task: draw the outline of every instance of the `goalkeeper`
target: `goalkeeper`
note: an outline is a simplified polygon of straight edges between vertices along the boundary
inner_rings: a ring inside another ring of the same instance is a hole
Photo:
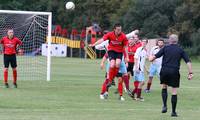
[[[11,65],[13,73],[13,87],[16,88],[17,88],[17,71],[16,67],[17,69],[16,53],[16,48],[20,45],[22,45],[22,43],[18,38],[14,36],[14,32],[13,29],[8,29],[7,34],[7,36],[3,37],[0,42],[1,43],[3,47],[4,61],[4,83],[6,88],[9,88],[8,79],[8,71],[9,65]]]

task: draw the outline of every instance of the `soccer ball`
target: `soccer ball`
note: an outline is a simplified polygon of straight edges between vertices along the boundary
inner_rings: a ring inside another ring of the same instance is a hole
[[[65,6],[67,10],[74,10],[75,8],[75,4],[72,2],[67,2]]]

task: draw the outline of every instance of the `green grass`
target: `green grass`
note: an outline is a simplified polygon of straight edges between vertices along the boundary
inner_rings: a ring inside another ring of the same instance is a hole
[[[193,65],[195,78],[191,81],[186,80],[187,70],[185,64],[182,64],[181,71],[182,76],[181,79],[181,87],[179,90],[177,111],[180,117],[174,119],[170,117],[171,110],[170,97],[170,93],[168,99],[168,104],[169,112],[165,114],[161,114],[161,106],[162,108],[160,93],[160,87],[158,79],[154,79],[152,89],[152,93],[148,94],[142,93],[145,99],[144,103],[131,100],[127,95],[124,95],[126,101],[123,102],[118,100],[118,96],[114,94],[116,87],[110,89],[109,100],[100,100],[99,97],[100,90],[104,77],[104,71],[100,70],[99,66],[100,60],[91,61],[93,60],[62,58],[52,58],[52,73],[51,78],[53,79],[49,82],[37,80],[36,81],[24,80],[18,81],[19,87],[17,90],[12,88],[6,89],[2,87],[0,89],[0,120],[172,120],[181,120],[200,119],[200,96],[199,92],[200,88],[200,80],[199,82],[200,74],[200,63],[194,61]]]

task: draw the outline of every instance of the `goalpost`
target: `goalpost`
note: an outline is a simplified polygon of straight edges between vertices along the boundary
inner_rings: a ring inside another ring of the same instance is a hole
[[[8,35],[7,34],[7,29],[12,28],[14,31],[14,35],[19,38],[22,42],[23,44],[17,48],[17,58],[18,80],[42,80],[47,79],[45,80],[50,81],[51,61],[51,49],[50,51],[51,45],[51,35],[52,17],[52,13],[50,12],[42,12],[24,11],[2,10],[0,10],[0,39],[4,36]],[[3,61],[2,46],[0,45],[1,46],[0,63],[0,79],[3,79]],[[42,56],[42,45],[43,45],[46,44],[47,54],[46,56]],[[12,75],[11,68],[9,68],[9,80],[11,79],[12,81]]]

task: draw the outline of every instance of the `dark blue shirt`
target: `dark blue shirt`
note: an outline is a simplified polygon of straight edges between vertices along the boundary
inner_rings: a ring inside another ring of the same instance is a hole
[[[165,46],[156,54],[155,53],[156,58],[158,58],[162,56],[163,56],[162,65],[162,67],[167,67],[174,68],[178,70],[180,69],[180,62],[182,57],[186,63],[190,62],[190,60],[188,56],[184,51],[182,48],[181,48],[176,44],[170,44]]]

